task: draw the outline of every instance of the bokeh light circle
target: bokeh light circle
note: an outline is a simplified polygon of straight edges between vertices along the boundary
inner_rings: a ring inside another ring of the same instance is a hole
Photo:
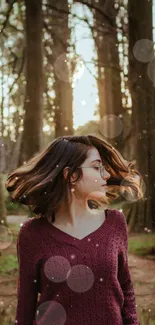
[[[81,78],[81,77],[83,74],[85,68],[84,63],[82,59],[79,55],[72,54],[66,55],[66,53],[64,53],[57,57],[57,58],[54,64],[54,66],[55,72],[58,78],[63,81],[68,83],[69,82],[73,81],[74,86],[76,82],[76,81]]]
[[[11,230],[7,227],[3,225],[0,225],[0,250],[3,250],[7,248],[12,244],[13,240],[13,235]]]
[[[62,256],[51,256],[46,262],[44,266],[44,271],[46,276],[50,281],[55,282],[61,282],[65,281],[69,270],[70,270],[71,266],[68,260]]]
[[[119,116],[117,116],[113,114],[107,114],[109,115],[104,115],[102,119],[100,121],[98,126],[99,128],[100,133],[105,137],[108,138],[114,138],[118,136],[122,131],[123,129],[123,125],[122,121]]]
[[[78,265],[73,266],[69,272],[69,274],[67,277],[67,283],[70,288],[71,289],[76,292],[85,292],[89,290],[92,286],[94,282],[94,275],[91,269],[87,266],[82,264],[78,264]]]
[[[153,42],[151,40],[147,39],[142,39],[138,41],[137,41],[134,46],[133,49],[133,53],[136,59],[141,62],[147,62],[151,61],[154,55]]]
[[[55,325],[64,325],[66,321],[67,318],[65,309],[64,308],[61,304],[55,301],[46,301],[39,305],[38,309],[37,307],[35,318],[37,325],[50,325],[48,324]]]
[[[103,186],[103,191],[104,192],[96,191],[89,193],[87,197],[86,196],[85,205],[86,208],[91,214],[95,215],[97,215],[101,212],[105,212],[103,211],[107,208],[107,204],[105,200],[106,192],[106,191],[108,187],[106,186],[104,188]]]

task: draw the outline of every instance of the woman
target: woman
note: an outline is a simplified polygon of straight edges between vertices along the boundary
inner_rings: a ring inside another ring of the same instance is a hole
[[[68,136],[58,137],[42,152],[32,158],[25,164],[12,172],[6,182],[6,187],[13,199],[30,207],[36,216],[27,220],[20,229],[17,241],[17,252],[19,267],[16,319],[15,323],[19,325],[41,324],[46,325],[130,325],[139,325],[136,310],[134,290],[129,270],[127,253],[128,245],[127,224],[123,213],[115,209],[102,209],[105,207],[119,197],[125,190],[138,199],[142,199],[141,177],[139,173],[130,167],[134,164],[125,160],[118,151],[105,141],[91,135],[85,136]],[[101,210],[97,209],[94,216],[88,203],[96,200],[100,203],[96,207],[102,206]],[[127,180],[126,185],[121,181]],[[138,175],[140,182],[136,182]]]

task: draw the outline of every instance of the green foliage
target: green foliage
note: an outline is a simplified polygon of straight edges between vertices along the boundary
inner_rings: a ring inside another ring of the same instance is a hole
[[[14,240],[16,240],[16,238],[21,227],[20,224],[16,224],[8,223],[8,226],[12,233],[14,237]]]
[[[28,210],[27,206],[25,206],[17,202],[13,202],[12,203],[11,198],[8,192],[5,187],[5,183],[8,176],[7,174],[2,174],[2,179],[4,195],[5,203],[7,214],[17,214],[18,216],[19,212],[24,214],[26,213],[26,215]]]
[[[90,121],[81,126],[80,126],[74,131],[74,135],[86,135],[90,134],[99,135],[98,128],[98,122],[96,121],[90,120]]]
[[[18,270],[18,263],[17,256],[10,254],[2,256],[1,255],[0,262],[0,275],[6,275],[11,274]]]
[[[153,315],[153,312],[151,316],[151,312],[150,312],[147,310],[143,310],[142,312],[140,322],[141,320],[140,324],[143,325],[155,325],[155,319]]]
[[[148,253],[154,248],[155,250],[155,233],[149,234],[149,233],[147,234],[141,234],[138,236],[137,234],[134,238],[134,236],[128,238],[128,251],[129,253],[133,253],[142,256],[151,254],[152,253]],[[152,255],[155,259],[155,254],[154,256]]]
[[[10,198],[8,196],[5,201],[7,212],[8,212],[12,211],[10,212],[16,211],[20,208],[20,204],[18,202],[16,203],[11,202]]]

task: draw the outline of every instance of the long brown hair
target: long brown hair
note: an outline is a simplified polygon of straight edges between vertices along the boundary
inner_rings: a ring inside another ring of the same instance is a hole
[[[70,178],[73,173],[77,173],[77,182],[82,176],[82,168],[80,168],[81,164],[87,159],[89,149],[94,147],[98,150],[105,168],[107,169],[111,176],[107,181],[108,189],[105,196],[105,203],[110,204],[120,196],[120,191],[121,183],[123,184],[122,189],[138,200],[143,198],[142,185],[142,179],[140,173],[133,168],[133,162],[125,160],[119,152],[111,145],[106,141],[92,135],[83,136],[62,136],[57,138],[48,145],[43,151],[32,158],[25,164],[11,172],[6,180],[5,187],[10,194],[13,201],[17,201],[25,205],[30,206],[33,212],[37,215],[47,217],[48,215],[52,216],[52,221],[55,221],[55,212],[59,206],[62,199],[66,198],[67,189],[71,190],[71,185]],[[66,166],[70,167],[66,180],[63,175],[63,170]],[[126,183],[121,181],[126,180]],[[137,175],[139,180],[137,182]]]

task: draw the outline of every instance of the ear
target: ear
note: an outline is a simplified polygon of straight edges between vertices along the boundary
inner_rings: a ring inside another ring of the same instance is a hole
[[[64,178],[66,179],[69,171],[70,167],[65,167],[63,171]],[[76,178],[76,173],[73,173],[70,179],[71,183],[73,184],[73,183]]]
[[[63,175],[66,181],[66,179],[69,171],[69,167],[65,167],[63,170]]]

